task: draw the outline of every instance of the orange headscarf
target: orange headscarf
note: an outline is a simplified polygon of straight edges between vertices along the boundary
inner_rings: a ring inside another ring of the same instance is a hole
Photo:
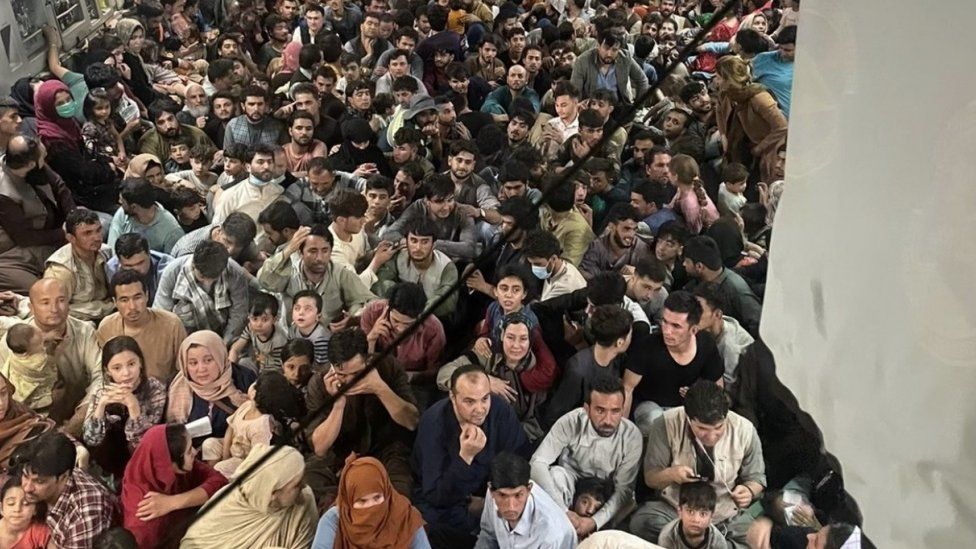
[[[336,503],[339,516],[339,526],[334,545],[335,549],[356,549],[360,548],[381,549],[408,549],[418,529],[423,527],[424,522],[418,510],[411,505],[407,498],[393,490],[388,474],[382,463],[371,457],[358,457],[351,453],[341,474]],[[357,499],[373,493],[383,493],[384,503],[365,509],[354,509],[353,504]]]

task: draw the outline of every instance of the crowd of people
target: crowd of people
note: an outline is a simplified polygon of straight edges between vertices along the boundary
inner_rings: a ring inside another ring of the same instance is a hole
[[[799,0],[524,0],[324,0],[127,0],[121,13],[69,57],[54,28],[46,28],[48,72],[16,81],[0,109],[0,549],[121,547],[448,548],[817,548],[864,547],[856,507],[844,496],[839,466],[822,453],[818,433],[781,397],[770,354],[758,335],[775,212],[782,196]]]

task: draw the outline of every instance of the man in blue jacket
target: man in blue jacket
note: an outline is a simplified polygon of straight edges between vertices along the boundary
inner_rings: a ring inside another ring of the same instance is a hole
[[[514,411],[502,398],[492,394],[488,377],[479,365],[468,365],[457,369],[451,377],[449,398],[437,402],[423,413],[418,429],[411,462],[415,477],[413,502],[430,526],[458,529],[457,535],[464,536],[476,531],[483,506],[492,459],[499,453],[506,451],[528,457],[531,451],[527,438]]]

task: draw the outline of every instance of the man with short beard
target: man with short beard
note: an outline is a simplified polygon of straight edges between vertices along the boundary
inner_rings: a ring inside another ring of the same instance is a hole
[[[98,215],[90,210],[80,208],[68,213],[65,220],[65,227],[68,243],[57,250],[46,261],[45,278],[53,278],[61,281],[70,294],[69,309],[72,316],[83,320],[97,322],[115,309],[109,294],[106,267],[107,262],[113,255],[112,249],[103,243],[103,231],[101,221]]]
[[[66,242],[62,226],[67,213],[75,209],[75,201],[59,176],[45,164],[46,151],[40,140],[26,138],[20,135],[16,135],[9,140],[5,156],[0,157],[0,290],[10,290],[24,294],[43,273],[46,258]]]
[[[630,105],[635,99],[643,96],[648,88],[648,80],[643,70],[627,52],[625,40],[608,29],[599,34],[597,40],[598,46],[583,53],[575,60],[571,82],[580,90],[582,97],[591,97],[597,89],[605,89],[613,93],[616,104]]]
[[[224,137],[226,133],[226,128],[228,124],[237,114],[236,108],[237,102],[234,96],[229,91],[220,91],[213,94],[210,98],[210,111],[203,129],[219,150],[224,150]]]
[[[180,105],[171,99],[163,98],[155,101],[148,107],[149,117],[156,127],[148,131],[139,139],[138,148],[140,153],[155,155],[158,159],[167,159],[170,154],[170,146],[174,141],[183,136],[189,136],[191,141],[191,149],[201,145],[213,148],[214,144],[203,130],[193,125],[181,124],[176,116],[181,110]]]
[[[379,12],[367,12],[360,27],[359,35],[345,43],[344,50],[359,56],[361,66],[373,68],[382,53],[391,47],[390,43],[379,35],[380,17]]]
[[[269,99],[267,91],[257,86],[250,86],[244,91],[242,104],[243,114],[232,119],[227,125],[224,138],[224,148],[234,144],[239,144],[252,148],[259,144],[270,146],[280,144],[284,131],[283,124],[278,120],[267,114],[268,110]]]
[[[319,98],[318,91],[314,84],[308,83],[300,83],[291,88],[291,93],[294,100],[294,111],[305,111],[312,116],[314,129],[312,135],[314,139],[331,146],[341,143],[342,139],[336,119],[322,113],[322,103]]]
[[[580,272],[589,280],[599,272],[612,271],[620,271],[627,267],[634,267],[641,259],[652,256],[651,246],[637,235],[637,227],[641,219],[635,208],[628,203],[618,203],[611,208],[607,216],[607,230],[603,236],[591,242],[580,264]]]
[[[285,48],[292,38],[291,22],[276,14],[271,14],[264,20],[264,28],[269,39],[261,48],[256,57],[256,62],[259,67],[263,69],[275,58],[282,56]]]
[[[528,144],[528,140],[529,132],[534,125],[536,120],[534,114],[527,111],[518,111],[513,114],[508,122],[506,132],[508,140],[508,149],[510,151],[524,144]]]
[[[527,84],[530,88],[534,89],[541,98],[551,89],[552,83],[549,72],[543,66],[543,60],[545,56],[545,51],[543,45],[531,45],[526,47],[524,55],[523,64],[527,72]]]
[[[289,126],[288,131],[291,138],[290,142],[284,145],[284,151],[288,161],[288,171],[296,178],[305,177],[311,158],[328,155],[327,145],[313,137],[315,121],[313,115],[307,111],[300,110],[292,113],[289,119]]]
[[[634,423],[622,415],[624,404],[624,388],[619,378],[608,372],[600,372],[591,382],[583,406],[569,412],[558,419],[533,455],[531,462],[533,480],[549,494],[566,513],[581,539],[609,523],[618,512],[629,513],[634,497],[634,485],[640,465],[642,449],[642,435]],[[574,496],[577,480],[583,477],[590,477],[613,480],[615,492],[592,517],[582,517],[570,509]]]
[[[241,182],[222,193],[214,205],[213,223],[221,223],[231,212],[241,212],[246,214],[256,222],[261,211],[280,196],[285,191],[276,180],[274,173],[274,150],[269,146],[258,143],[248,155],[248,168],[249,176],[247,180]],[[258,236],[264,233],[259,231]]]

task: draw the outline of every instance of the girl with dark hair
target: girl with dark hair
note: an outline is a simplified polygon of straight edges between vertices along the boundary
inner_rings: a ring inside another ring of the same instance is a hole
[[[38,513],[38,504],[30,502],[21,486],[21,476],[17,474],[10,477],[0,490],[0,501],[2,505],[0,513],[0,547],[7,549],[43,549],[47,547],[50,539],[50,530],[41,518],[44,513]]]
[[[144,433],[152,426],[162,421],[166,398],[166,389],[160,381],[146,375],[143,354],[137,342],[132,337],[122,335],[111,339],[102,348],[102,362],[104,385],[96,391],[89,403],[88,411],[83,427],[83,437],[85,444],[89,447],[96,462],[108,473],[120,477],[131,452],[135,449]]]
[[[186,518],[207,501],[213,494],[227,483],[225,478],[196,457],[197,452],[191,442],[190,436],[183,424],[156,425],[147,431],[128,464],[122,481],[121,498],[123,524],[136,538],[139,547],[169,548],[178,546],[187,524]]]
[[[304,397],[307,390],[307,385],[312,373],[312,367],[314,363],[314,346],[311,341],[303,338],[290,340],[281,351],[282,374],[295,387],[302,391]]]
[[[83,111],[86,121],[82,127],[82,135],[86,149],[92,156],[102,156],[113,161],[121,169],[125,168],[127,161],[122,137],[115,127],[112,120],[112,104],[107,92],[103,89],[97,88],[89,91],[84,100]]]

